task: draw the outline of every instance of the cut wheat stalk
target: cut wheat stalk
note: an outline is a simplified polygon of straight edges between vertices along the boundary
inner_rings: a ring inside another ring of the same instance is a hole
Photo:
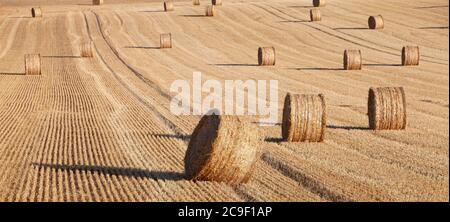
[[[406,108],[406,104],[405,95],[403,87],[383,87],[379,88],[370,88],[368,98],[368,113],[369,125],[370,129],[377,130],[396,130],[405,129],[407,123]]]
[[[345,70],[361,70],[362,68],[362,60],[361,51],[359,50],[345,50],[344,52],[343,61],[343,65]]]
[[[24,56],[25,64],[25,74],[28,75],[41,75],[41,61],[40,54],[27,54]]]
[[[212,181],[223,182],[231,185],[235,185],[247,182],[249,180],[261,153],[260,143],[257,128],[248,122],[244,122],[242,118],[237,116],[204,115],[196,127],[191,137],[186,154],[184,158],[186,178],[193,180]]]
[[[174,11],[174,6],[172,1],[165,1],[164,4],[164,11]]]
[[[93,0],[93,5],[102,5],[104,1],[102,0]]]
[[[40,7],[34,7],[36,8],[32,8],[31,11],[32,17],[42,17],[42,11]]]
[[[282,128],[282,132],[283,140],[289,142],[320,142],[324,140],[326,125],[326,118],[327,120],[325,97],[321,94],[317,95],[295,94],[288,93],[285,98],[283,111]]]
[[[218,5],[218,6],[222,5],[222,0],[212,0],[212,5]]]
[[[161,34],[160,37],[160,48],[172,48],[172,40],[171,33],[164,33],[166,34]]]
[[[261,66],[271,66],[275,65],[276,61],[275,47],[259,47],[258,50],[258,64]]]
[[[370,16],[368,20],[368,25],[370,29],[383,29],[384,27],[384,21],[382,16],[380,15],[376,16]]]
[[[414,66],[419,65],[420,57],[420,55],[419,46],[406,46],[402,48],[402,57],[401,55],[402,61],[402,65],[405,66]]]
[[[94,55],[94,48],[93,43],[91,40],[90,42],[82,43],[80,47],[81,55],[81,57],[93,57]]]
[[[200,0],[193,0],[193,5],[200,5]]]
[[[313,0],[313,6],[316,7],[324,7],[326,5],[326,1],[324,0]]]
[[[310,21],[312,22],[317,21],[321,21],[321,14],[319,9],[311,9],[310,12]]]
[[[207,7],[206,5],[205,16],[211,16],[209,17],[215,16],[216,12],[216,9],[214,5],[208,5]]]

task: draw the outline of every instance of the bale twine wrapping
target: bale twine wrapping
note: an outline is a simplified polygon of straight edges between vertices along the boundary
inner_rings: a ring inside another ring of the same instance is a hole
[[[210,5],[206,6],[206,8],[205,15],[208,16],[215,16],[216,12],[215,6],[213,5]]]
[[[324,96],[321,94],[317,95],[293,94],[288,93],[285,98],[282,123],[282,134],[284,141],[291,142],[319,142],[323,141],[325,133],[327,116],[326,115],[326,105]]]
[[[271,66],[275,65],[276,59],[275,48],[273,47],[259,47],[258,52],[258,64],[261,66]]]
[[[345,50],[344,53],[343,63],[345,71],[346,70],[361,70],[362,66],[362,60],[361,51],[359,50]]]
[[[326,5],[326,1],[324,0],[313,0],[313,6],[316,7],[322,7]]]
[[[374,130],[394,130],[405,129],[407,124],[406,117],[406,104],[405,95],[403,87],[384,87],[380,88],[369,88],[368,107],[369,127]]]
[[[161,34],[160,37],[160,48],[172,48],[172,42],[171,33],[164,33],[166,34]]]
[[[41,61],[40,54],[26,54],[24,58],[25,60],[25,74],[28,75],[40,75],[41,73]]]
[[[406,46],[402,48],[402,65],[404,66],[408,66],[419,65],[420,57],[419,46]]]
[[[174,10],[174,6],[172,1],[165,1],[164,4],[164,11],[172,11]]]
[[[204,115],[196,127],[191,137],[184,160],[185,166],[186,179],[224,182],[231,185],[235,185],[247,182],[255,168],[256,162],[260,157],[261,151],[258,137],[258,130],[249,123],[245,123],[239,116]]]
[[[102,5],[103,4],[103,0],[93,0],[93,5]]]
[[[80,49],[81,53],[81,57],[93,57],[94,55],[93,42],[92,41],[85,43],[81,44]]]
[[[321,14],[319,9],[311,9],[310,12],[310,21],[312,22],[317,21],[321,21]]]
[[[370,16],[368,20],[368,24],[370,29],[383,29],[384,27],[384,21],[382,16],[380,15],[376,16]]]
[[[220,5],[218,6],[222,5],[222,0],[212,0],[212,5]]]
[[[31,9],[32,17],[42,17],[42,11],[40,7],[36,7]]]
[[[200,5],[200,0],[193,0],[193,5]]]

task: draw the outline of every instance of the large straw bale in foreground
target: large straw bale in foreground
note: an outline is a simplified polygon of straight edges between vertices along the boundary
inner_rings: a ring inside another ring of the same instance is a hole
[[[187,179],[223,182],[233,185],[247,182],[251,175],[260,156],[260,146],[257,129],[249,123],[245,122],[239,116],[230,116],[204,115],[193,132],[185,157],[185,171]]]

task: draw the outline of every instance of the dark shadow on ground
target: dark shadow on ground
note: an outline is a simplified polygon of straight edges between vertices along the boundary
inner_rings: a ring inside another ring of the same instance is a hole
[[[419,100],[419,101],[433,104],[438,105],[445,107],[447,107],[448,109],[449,105],[450,104],[443,104],[439,102],[434,101],[429,99],[423,99]]]
[[[41,56],[44,58],[82,58],[84,57],[78,56],[69,55],[65,55],[63,56]]]
[[[157,171],[141,169],[136,168],[122,167],[99,166],[85,165],[76,165],[54,164],[36,163],[32,163],[33,166],[40,168],[47,168],[65,171],[83,171],[96,172],[102,174],[130,177],[143,178],[141,177],[149,178],[157,180],[169,180],[176,181],[185,179],[185,174],[183,173],[167,171]]]
[[[413,9],[423,9],[436,8],[440,8],[449,7],[449,5],[442,5],[440,6],[430,6],[416,7]]]
[[[435,27],[421,27],[417,29],[449,29],[449,27],[447,26],[437,26]]]
[[[390,66],[403,66],[400,64],[363,64],[363,66],[370,66],[368,67],[372,66],[375,67]]]
[[[299,68],[286,68],[289,69],[294,70],[311,71],[341,71],[345,69],[342,68],[325,68],[317,67],[319,68],[310,67],[312,68],[306,67],[303,67]]]
[[[315,7],[311,5],[309,6],[288,6],[286,7],[293,8],[313,8]]]
[[[140,49],[161,49],[161,47],[145,46],[126,46],[123,48],[127,48]]]
[[[308,23],[312,21],[307,20],[281,20],[283,21],[278,21],[278,23]]]
[[[260,66],[257,64],[210,64],[208,65],[223,66],[227,66],[231,67],[235,66],[238,67],[242,67],[249,66],[247,67],[256,66]]]
[[[342,27],[338,28],[333,28],[333,30],[367,30],[370,28],[364,27]]]
[[[9,16],[11,17],[6,17],[9,18],[34,18],[31,16]]]
[[[333,129],[337,129],[352,130],[370,130],[370,128],[368,127],[351,126],[346,126],[334,125],[327,125],[327,128]]]
[[[205,15],[180,15],[178,16],[185,17],[208,17]]]
[[[143,11],[138,11],[138,12],[153,13],[157,13],[166,12],[163,10],[145,10]]]
[[[264,139],[264,141],[274,143],[278,143],[283,142],[283,138],[279,137],[268,137]]]
[[[191,137],[190,135],[185,135],[169,134],[151,134],[152,136],[159,137],[172,138],[179,139],[185,141],[189,141]]]

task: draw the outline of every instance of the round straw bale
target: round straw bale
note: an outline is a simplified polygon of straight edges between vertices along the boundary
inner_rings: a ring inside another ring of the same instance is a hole
[[[205,15],[208,16],[215,16],[216,12],[215,6],[213,5],[210,5],[206,6],[206,8]]]
[[[374,130],[394,130],[405,129],[407,124],[406,117],[406,104],[405,95],[403,87],[382,87],[380,88],[370,88],[368,98],[368,107],[369,127]]]
[[[32,17],[42,17],[42,11],[40,7],[36,7],[31,9]]]
[[[172,1],[165,1],[164,4],[164,11],[172,11],[174,10],[174,6]]]
[[[172,48],[172,42],[171,33],[164,33],[166,34],[161,34],[160,37],[160,48]]]
[[[347,70],[361,70],[362,66],[362,60],[361,51],[359,50],[345,50],[344,53],[343,61],[344,69]]]
[[[312,22],[317,21],[321,21],[321,14],[319,9],[311,9],[310,12],[310,21]]]
[[[222,0],[212,0],[212,5],[222,5]]]
[[[420,56],[419,47],[420,46],[406,46],[402,48],[402,65],[405,66],[419,65]]]
[[[231,185],[235,185],[247,182],[255,168],[256,162],[259,158],[261,153],[258,132],[257,128],[252,126],[249,122],[244,122],[239,116],[204,115],[196,127],[191,137],[184,160],[185,166],[186,179],[224,182]]]
[[[324,7],[326,5],[326,1],[324,0],[313,0],[313,6],[316,7]]]
[[[103,0],[93,0],[93,5],[102,5],[103,4]]]
[[[276,61],[275,47],[259,47],[258,50],[258,64],[261,66],[271,66],[275,65]]]
[[[288,93],[285,98],[282,123],[282,134],[284,141],[291,142],[319,142],[323,141],[325,133],[327,116],[326,115],[326,105],[324,97],[322,94],[317,95],[293,94]]]
[[[41,61],[40,54],[26,54],[24,58],[25,60],[25,74],[28,75],[40,75],[41,73]]]
[[[193,0],[193,5],[200,5],[200,0]]]
[[[86,43],[81,44],[80,49],[81,53],[81,57],[93,57],[94,51],[93,46],[93,42],[91,41]]]
[[[370,29],[383,29],[384,27],[384,21],[382,16],[380,15],[376,16],[370,16],[368,20],[368,24]]]

